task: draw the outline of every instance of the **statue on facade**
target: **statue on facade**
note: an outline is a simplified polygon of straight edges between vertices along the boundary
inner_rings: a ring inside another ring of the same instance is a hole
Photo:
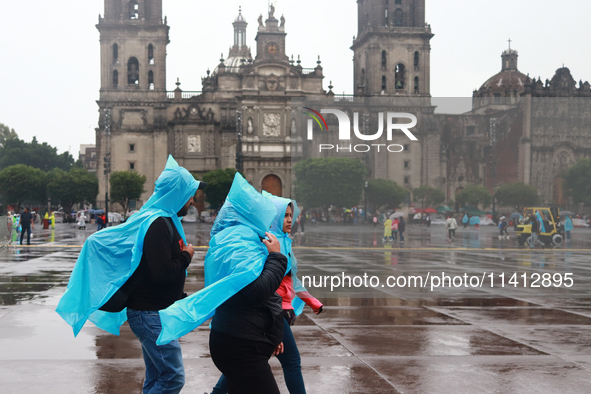
[[[252,118],[249,118],[247,122],[247,132],[250,134],[252,134],[254,130],[253,123],[253,122]]]
[[[264,27],[263,22],[263,18],[262,14],[261,14],[258,19],[259,28],[260,28]]]
[[[280,27],[284,27],[285,25],[285,19],[283,14],[280,19],[281,22]]]
[[[269,8],[269,19],[273,19],[274,17],[275,8],[273,4],[271,4]]]

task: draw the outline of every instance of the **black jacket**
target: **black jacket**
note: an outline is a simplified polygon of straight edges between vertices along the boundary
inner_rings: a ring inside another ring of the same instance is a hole
[[[138,269],[141,280],[128,299],[127,306],[132,309],[144,311],[155,311],[164,309],[186,296],[184,289],[186,270],[192,260],[189,253],[181,250],[182,239],[174,225],[170,225],[173,230],[172,245],[170,241],[170,234],[165,220],[171,220],[160,217],[151,224],[144,238],[143,253]]]
[[[403,232],[405,231],[405,227],[406,223],[404,220],[401,220],[399,223],[398,228],[399,232]]]
[[[537,219],[537,218],[534,217],[531,221],[531,232],[534,233],[539,233],[539,223]]]
[[[282,253],[270,253],[260,276],[217,308],[212,321],[212,330],[231,336],[242,338],[248,340],[262,342],[276,346],[282,342],[283,332],[283,321],[282,298],[276,292],[282,282],[287,266],[287,259]]]

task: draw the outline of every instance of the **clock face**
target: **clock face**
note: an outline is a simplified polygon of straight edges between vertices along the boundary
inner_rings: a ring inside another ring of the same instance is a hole
[[[268,44],[267,45],[267,51],[270,55],[274,55],[278,53],[279,51],[279,45],[276,43],[272,42]]]

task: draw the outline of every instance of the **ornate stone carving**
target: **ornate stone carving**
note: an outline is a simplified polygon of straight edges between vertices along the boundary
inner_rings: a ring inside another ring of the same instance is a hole
[[[263,116],[263,136],[268,137],[278,137],[281,133],[280,127],[281,125],[281,118],[280,114],[276,113],[265,113]]]
[[[201,153],[202,149],[201,142],[201,135],[189,135],[187,138],[187,152],[190,153]]]
[[[279,83],[277,77],[272,74],[267,78],[266,82],[266,86],[269,91],[275,91],[279,87]]]

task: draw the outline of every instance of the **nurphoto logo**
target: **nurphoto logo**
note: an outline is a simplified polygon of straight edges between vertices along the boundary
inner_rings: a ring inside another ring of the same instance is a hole
[[[389,112],[385,113],[382,112],[378,113],[378,131],[374,134],[365,134],[361,133],[359,125],[359,113],[354,111],[353,131],[356,138],[363,141],[374,141],[380,139],[384,132],[384,123],[386,123],[386,139],[391,142],[394,132],[398,130],[403,132],[411,141],[418,141],[417,137],[409,130],[417,125],[417,119],[415,115],[408,113]],[[313,140],[314,131],[313,133],[314,120],[321,129],[319,130],[328,132],[328,125],[322,114],[332,114],[337,117],[339,126],[339,140],[346,141],[351,141],[351,122],[349,116],[343,111],[335,109],[321,109],[320,112],[308,107],[303,107],[303,113],[310,116],[307,123],[307,140]],[[400,152],[405,148],[399,144],[360,144],[341,147],[330,144],[319,144],[319,151],[336,149],[337,152],[342,151],[352,152],[353,151],[361,153],[370,151],[374,146],[379,153],[383,146],[388,152],[395,153]],[[399,120],[409,119],[411,123],[398,123]]]

